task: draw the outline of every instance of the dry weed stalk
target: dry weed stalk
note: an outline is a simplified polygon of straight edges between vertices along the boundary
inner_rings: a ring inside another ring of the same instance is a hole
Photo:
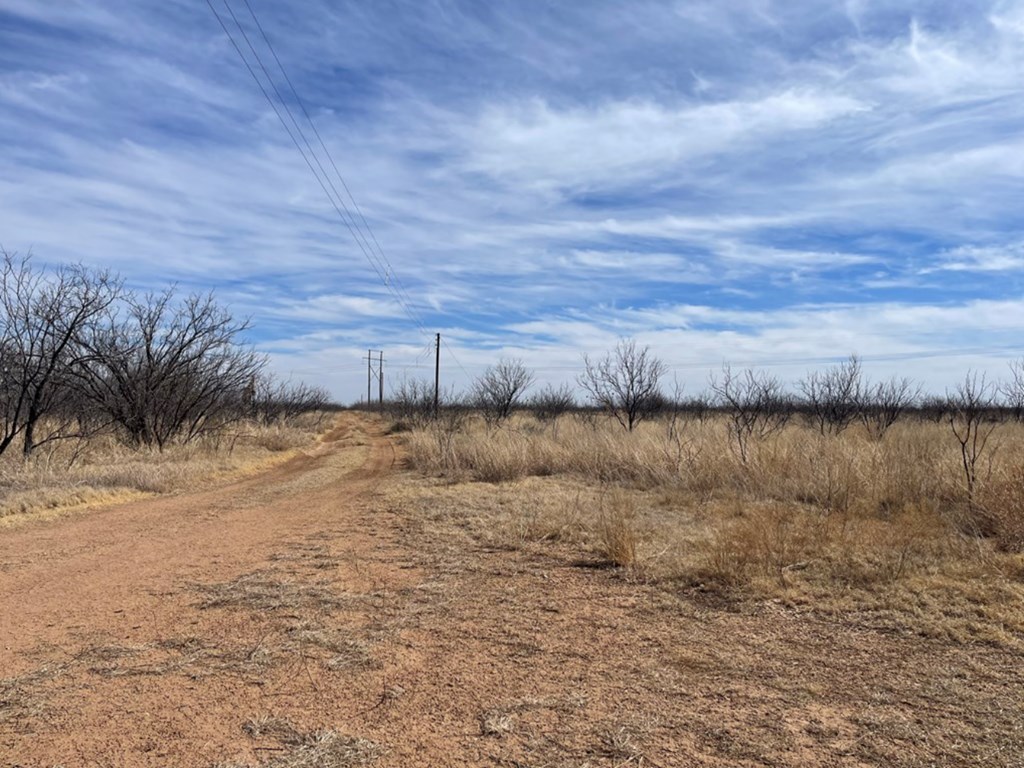
[[[640,542],[640,537],[636,510],[631,499],[619,489],[614,489],[602,498],[595,526],[598,553],[609,562],[621,567],[632,568],[639,565],[638,551]]]

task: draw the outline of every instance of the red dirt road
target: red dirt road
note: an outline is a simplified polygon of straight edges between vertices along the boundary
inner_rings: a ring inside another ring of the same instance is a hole
[[[281,698],[278,663],[233,668],[219,659],[277,631],[275,612],[202,610],[202,585],[225,583],[268,565],[268,559],[298,553],[297,560],[282,559],[281,584],[303,579],[303,560],[315,560],[322,547],[310,544],[318,537],[340,537],[340,547],[376,546],[349,529],[351,510],[365,502],[397,458],[392,444],[378,434],[368,434],[365,421],[347,413],[317,447],[255,478],[205,492],[95,510],[70,519],[34,524],[0,533],[0,679],[28,680],[14,688],[6,715],[0,707],[0,765],[204,765],[227,759],[249,759],[254,753],[240,726],[244,720],[269,710]],[[346,589],[374,589],[374,575],[345,573]],[[181,666],[177,644],[190,655],[196,647],[203,649],[199,659]]]

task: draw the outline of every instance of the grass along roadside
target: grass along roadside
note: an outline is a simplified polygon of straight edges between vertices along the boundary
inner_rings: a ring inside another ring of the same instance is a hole
[[[220,435],[186,445],[171,445],[163,451],[129,448],[108,435],[95,438],[84,445],[58,444],[48,451],[41,450],[27,463],[15,450],[0,457],[0,529],[45,516],[62,515],[90,506],[188,490],[228,478],[254,474],[294,456],[298,450],[309,446],[331,426],[333,419],[329,414],[309,413],[288,423],[265,426],[252,423],[241,424],[229,435]]]
[[[798,424],[754,445],[746,462],[731,449],[725,424],[716,420],[687,422],[682,431],[652,422],[629,434],[611,422],[593,424],[565,418],[553,429],[522,415],[508,427],[493,431],[472,420],[453,435],[428,426],[406,435],[411,464],[425,475],[411,501],[441,524],[455,527],[487,546],[542,549],[559,556],[618,567],[625,577],[656,583],[669,590],[701,593],[732,601],[771,600],[795,610],[809,610],[884,630],[906,631],[959,643],[979,642],[1019,649],[1024,643],[1024,556],[1021,552],[1024,425],[1004,424],[997,431],[998,449],[986,458],[986,472],[971,501],[967,499],[958,470],[956,446],[944,424],[901,422],[879,441],[856,429],[828,437]]]

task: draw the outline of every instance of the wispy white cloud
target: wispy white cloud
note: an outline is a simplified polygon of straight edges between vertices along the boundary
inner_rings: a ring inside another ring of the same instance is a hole
[[[965,245],[950,250],[942,254],[943,260],[933,267],[927,268],[925,272],[945,271],[966,272],[1015,272],[1024,271],[1024,241],[1017,241],[1001,246],[981,246]]]
[[[798,132],[818,128],[832,120],[867,109],[866,105],[848,97],[820,92],[787,90],[758,99],[672,107],[650,102],[619,101],[590,108],[554,109],[542,100],[486,107],[464,141],[467,152],[465,167],[471,172],[484,173],[503,183],[556,188],[593,187],[624,187],[642,180],[661,180],[668,169],[683,169],[690,163],[701,164],[708,159],[725,154],[732,156]]]

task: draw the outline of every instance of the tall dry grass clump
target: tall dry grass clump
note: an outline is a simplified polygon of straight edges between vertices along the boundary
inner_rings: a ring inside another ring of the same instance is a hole
[[[638,512],[632,499],[619,489],[615,489],[601,498],[597,518],[593,526],[598,554],[608,562],[618,566],[630,568],[640,566],[640,543],[641,535],[638,523]]]
[[[528,417],[519,417],[502,428],[490,429],[480,420],[468,419],[454,435],[443,425],[428,424],[408,435],[410,461],[420,470],[433,474],[451,473],[455,478],[494,482],[511,481],[530,476],[572,475],[604,482],[626,483],[649,487],[686,479],[698,486],[707,482],[698,475],[707,470],[724,471],[731,462],[723,451],[718,436],[724,437],[724,428],[718,424],[703,424],[679,443],[667,439],[661,426],[654,423],[641,424],[631,433],[605,422],[592,423],[569,417],[550,425],[539,423]],[[445,451],[438,451],[439,437],[442,433]]]

